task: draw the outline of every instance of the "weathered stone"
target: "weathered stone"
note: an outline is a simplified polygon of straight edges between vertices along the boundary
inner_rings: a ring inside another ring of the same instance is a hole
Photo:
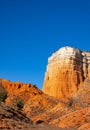
[[[90,53],[88,52],[84,52],[78,49],[77,49],[70,47],[67,46],[60,49],[54,53],[53,54],[48,60],[47,70],[46,70],[44,83],[42,91],[51,96],[54,96],[59,98],[64,97],[68,97],[77,92],[78,90],[82,85],[84,81],[84,79],[89,78],[90,80]]]

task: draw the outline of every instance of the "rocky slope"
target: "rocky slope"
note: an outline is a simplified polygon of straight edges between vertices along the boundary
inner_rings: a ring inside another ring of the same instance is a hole
[[[59,98],[68,97],[72,96],[74,93],[78,93],[77,92],[83,84],[85,79],[87,78],[90,79],[90,52],[84,52],[78,49],[77,49],[70,47],[67,46],[60,49],[54,53],[52,55],[48,60],[48,63],[46,72],[44,82],[44,83],[42,91],[51,96],[54,96]]]
[[[24,130],[64,130],[66,129],[61,129],[54,126],[52,126],[48,124],[38,124],[38,125],[34,123],[27,117],[26,116],[22,111],[11,107],[12,106],[7,105],[4,103],[0,103],[0,130],[2,129],[5,130],[9,129],[14,130],[14,129],[17,130],[21,129]]]
[[[2,102],[0,102],[0,128],[3,129],[22,129],[39,130],[55,130],[53,129],[60,130],[58,129],[63,130],[62,128],[58,128],[53,125],[52,126],[49,122],[53,119],[53,113],[48,112],[51,111],[54,107],[58,105],[58,103],[62,105],[60,106],[63,106],[63,103],[57,99],[53,97],[51,97],[45,94],[34,85],[30,84],[24,84],[20,82],[19,83],[15,82],[11,82],[7,80],[3,79],[0,79],[0,91],[2,90],[7,92],[7,97],[4,103]],[[24,103],[24,104],[23,108],[18,108],[17,106],[17,102],[18,100],[22,100]],[[66,130],[66,128],[64,129]]]
[[[28,123],[30,123],[31,126],[32,122],[28,117],[25,117],[27,116],[20,111],[20,110],[13,108],[8,105],[6,105],[6,104],[1,102],[0,105],[0,129],[6,129],[4,130],[9,129],[18,129],[27,128],[28,127]]]
[[[45,94],[34,85],[19,83],[20,88],[18,88],[18,85],[14,85],[14,84],[18,84],[2,79],[0,81],[0,87],[2,87],[6,92],[7,90],[7,97],[4,103],[0,103],[0,128],[5,129],[21,129],[40,130],[57,130],[61,129],[68,130],[72,130],[76,129],[83,130],[87,129],[89,130],[90,122],[90,80],[85,80],[83,86],[81,87],[80,88],[76,94],[72,95],[72,97],[68,98],[63,98],[59,99],[54,97],[49,96]],[[17,107],[17,102],[18,100],[22,100],[24,103],[24,105],[22,109]],[[26,89],[23,89],[23,85],[25,87],[26,84]],[[28,85],[29,87],[29,88],[27,87]],[[17,90],[17,94],[16,92]]]

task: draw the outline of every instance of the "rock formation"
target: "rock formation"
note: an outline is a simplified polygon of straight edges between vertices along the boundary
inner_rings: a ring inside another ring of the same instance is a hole
[[[48,60],[47,70],[46,70],[44,82],[43,88],[42,91],[51,96],[54,96],[59,98],[68,97],[72,96],[72,94],[76,93],[80,87],[81,87],[83,83],[86,78],[90,79],[90,52],[84,52],[78,49],[77,49],[70,47],[67,46],[60,49],[54,53],[53,54]]]
[[[12,82],[8,80],[2,79],[0,79],[0,83],[2,87],[3,85],[3,87],[8,93],[8,95],[19,95],[20,93],[34,91],[31,93],[35,92],[33,93],[38,93],[41,91],[35,86],[37,85],[29,84],[25,84],[21,82]]]
[[[3,102],[1,99],[0,104],[0,129],[21,129],[40,130],[38,129],[47,130],[74,130],[74,128],[80,130],[89,130],[90,126],[90,80],[88,79],[83,79],[86,78],[83,76],[80,80],[83,84],[78,91],[71,97],[67,98],[63,98],[59,99],[45,94],[34,85],[30,84],[24,84],[20,82],[11,82],[7,80],[1,79],[0,80],[0,88],[1,94],[3,94],[2,92],[7,92],[7,96]],[[17,101],[19,101],[19,100],[23,101],[24,104],[23,108],[18,108],[17,105]]]

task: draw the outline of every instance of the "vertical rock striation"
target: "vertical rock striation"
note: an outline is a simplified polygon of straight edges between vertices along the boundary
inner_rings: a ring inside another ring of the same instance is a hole
[[[54,96],[59,98],[68,97],[77,92],[78,90],[82,85],[84,81],[84,79],[89,78],[90,80],[90,53],[88,52],[84,52],[78,49],[77,49],[70,47],[67,46],[67,47],[60,48],[59,50],[52,54],[52,55],[48,60],[47,70],[46,70],[44,82],[43,88],[42,91],[51,96]]]

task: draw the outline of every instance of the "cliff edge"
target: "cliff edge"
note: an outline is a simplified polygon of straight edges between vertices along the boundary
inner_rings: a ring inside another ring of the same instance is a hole
[[[83,84],[85,79],[90,79],[90,52],[84,52],[78,49],[73,48],[68,46],[60,48],[60,49],[54,53],[53,53],[51,57],[49,57],[48,61],[47,70],[46,70],[44,82],[42,91],[51,96],[54,96],[58,98],[69,97],[76,93]]]

